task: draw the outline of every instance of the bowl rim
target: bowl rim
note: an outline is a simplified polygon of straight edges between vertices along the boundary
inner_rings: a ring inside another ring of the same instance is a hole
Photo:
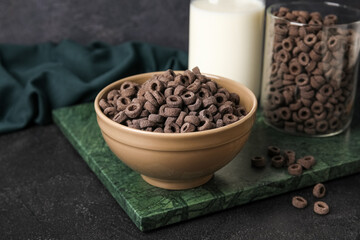
[[[160,74],[165,71],[157,71],[155,72],[150,72],[133,75],[117,80],[101,89],[97,95],[94,101],[94,106],[96,114],[100,118],[112,127],[131,134],[147,136],[149,137],[152,136],[159,138],[174,139],[184,139],[209,135],[215,134],[221,132],[235,128],[248,120],[253,117],[256,112],[258,104],[257,100],[253,92],[248,88],[244,85],[231,79],[213,74],[203,73],[201,74],[213,79],[224,81],[229,81],[239,86],[237,87],[243,88],[252,100],[252,106],[250,110],[245,117],[231,124],[218,128],[210,129],[208,130],[185,133],[172,134],[168,133],[162,133],[146,131],[133,128],[117,123],[112,120],[103,113],[98,103],[103,96],[108,90],[113,89],[117,85],[122,82],[131,81],[138,78],[142,76],[149,75],[149,79],[153,74]],[[182,73],[185,71],[173,71],[176,73]]]

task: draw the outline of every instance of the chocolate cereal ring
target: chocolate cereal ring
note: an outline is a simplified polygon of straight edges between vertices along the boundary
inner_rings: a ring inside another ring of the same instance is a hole
[[[310,61],[306,67],[305,68],[305,69],[307,73],[311,73],[316,67],[317,66],[317,62],[312,60],[310,60]]]
[[[152,114],[148,115],[148,120],[149,120],[156,123],[163,123],[165,119],[164,118],[163,116],[156,114]]]
[[[197,98],[194,104],[189,105],[186,107],[188,107],[190,111],[196,111],[201,107],[202,103],[202,101],[198,98]]]
[[[164,132],[163,128],[159,127],[158,127],[156,128],[155,128],[153,132],[163,133]]]
[[[317,133],[316,132],[315,128],[304,127],[304,132],[309,135],[313,135]]]
[[[316,162],[314,157],[312,156],[305,156],[305,157],[298,159],[297,162],[299,164],[306,169],[310,169]]]
[[[219,93],[219,92],[214,95],[216,101],[216,105],[219,106],[226,102],[228,99],[224,93]]]
[[[289,70],[292,75],[299,75],[302,71],[302,67],[297,60],[296,58],[296,61],[290,62],[289,69]]]
[[[287,27],[284,25],[283,25],[277,24],[279,25],[275,25],[275,29],[274,30],[276,35],[285,36],[286,36],[286,35],[288,31]]]
[[[196,79],[194,82],[187,87],[187,90],[191,91],[195,93],[201,88],[201,83],[199,79]]]
[[[134,86],[136,86],[135,83],[127,81],[123,83],[120,87],[120,92],[121,96],[125,97],[129,97],[135,95],[137,92],[137,88]]]
[[[187,90],[185,86],[181,85],[177,85],[179,86],[176,86],[174,90],[173,95],[177,95],[179,96],[181,95]]]
[[[309,54],[309,57],[314,61],[319,62],[321,60],[322,56],[319,54],[318,54],[313,50],[311,50]],[[314,74],[322,74],[322,70],[320,69],[316,71],[316,68],[314,71]],[[318,71],[319,73],[316,72]]]
[[[295,79],[296,85],[301,86],[305,86],[309,84],[309,79],[308,75],[303,73],[304,74],[301,74],[297,75]]]
[[[292,53],[294,57],[296,57],[300,54],[298,53],[302,53],[301,52],[300,48],[296,46],[296,47],[293,48]]]
[[[201,120],[199,126],[197,128],[198,131],[202,131],[211,129],[212,127],[212,126],[211,122],[207,119],[203,120]]]
[[[316,122],[314,118],[311,118],[307,119],[304,123],[304,127],[309,128],[315,128]]]
[[[339,49],[340,47],[340,38],[337,36],[332,36],[328,39],[327,43],[328,49],[332,51],[335,51]]]
[[[173,87],[169,87],[167,88],[166,88],[164,92],[164,96],[165,98],[171,95],[173,95],[174,89]]]
[[[314,211],[315,213],[320,215],[324,215],[328,214],[330,209],[329,210],[329,206],[324,202],[322,201],[318,201],[314,203]]]
[[[220,118],[223,122],[221,113],[217,112],[213,117],[213,119],[216,123]],[[224,122],[223,123],[224,125]]]
[[[203,100],[211,96],[211,94],[209,90],[205,88],[199,88],[201,89],[197,92],[196,96],[202,100]]]
[[[158,109],[157,111],[157,107],[154,106],[151,102],[147,101],[146,101],[144,105],[144,109],[148,110],[150,112],[148,113],[153,113],[153,114],[157,113]]]
[[[156,99],[150,91],[147,91],[144,95],[145,99],[151,103],[154,107],[158,108],[159,106],[159,104]]]
[[[214,117],[218,112],[218,108],[213,104],[210,105],[210,106],[206,108]]]
[[[234,113],[233,108],[230,104],[227,104],[225,103],[219,107],[218,110],[222,115],[228,114],[232,114]]]
[[[284,153],[285,165],[288,166],[295,163],[296,157],[296,153],[294,151],[290,150],[285,150]]]
[[[221,120],[221,115],[220,118],[219,117],[216,121],[216,126],[217,128],[221,127],[225,125],[222,119]]]
[[[228,90],[225,88],[219,88],[217,91],[217,93],[221,93],[225,94],[227,101],[230,97],[230,94]]]
[[[181,127],[180,132],[183,133],[190,132],[194,132],[196,129],[196,127],[192,124],[188,122],[186,123],[184,123]]]
[[[181,112],[181,108],[175,107],[171,107],[167,106],[169,107],[165,107],[164,112],[164,116],[167,117],[178,117]]]
[[[138,103],[132,103],[130,104],[126,107],[124,111],[126,115],[130,118],[132,118],[132,119],[137,117],[141,114],[142,110],[142,106]]]
[[[300,100],[297,100],[296,102],[289,105],[289,109],[292,111],[294,111],[299,110],[302,106],[302,104]]]
[[[185,93],[181,95],[181,97],[183,101],[186,105],[190,105],[194,103],[196,100],[196,96],[193,92],[189,91],[185,92]]]
[[[103,111],[108,107],[110,107],[110,103],[109,105],[105,100],[106,99],[102,99],[99,101],[99,105]]]
[[[145,110],[142,111],[139,117],[141,118],[146,117],[148,117],[150,113],[149,111],[145,109]]]
[[[128,105],[131,103],[131,99],[128,97],[121,97],[123,96],[119,97],[116,101],[117,111],[121,111],[125,109],[127,106]]]
[[[108,108],[104,109],[104,114],[108,116],[112,116],[116,114],[116,108],[114,107],[106,107]]]
[[[233,102],[235,105],[239,105],[240,103],[240,96],[236,93],[230,93],[230,97],[229,100]]]
[[[312,34],[307,34],[304,39],[304,43],[309,47],[311,47],[317,42],[317,38],[316,35],[311,33]]]
[[[290,121],[285,121],[284,124],[284,128],[286,131],[295,132],[296,130],[296,122]]]
[[[236,122],[239,118],[233,114],[228,114],[230,113],[226,114],[225,114],[222,119],[223,119],[224,124],[226,125]]]
[[[338,19],[336,15],[332,14],[327,15],[325,16],[323,21],[326,26],[332,25],[336,23]]]
[[[107,100],[109,101],[114,99],[114,97],[120,95],[119,91],[114,89],[115,90],[111,90],[107,95]]]
[[[268,156],[271,157],[278,155],[280,155],[280,148],[279,148],[275,146],[268,146],[267,151]]]
[[[277,156],[273,156],[271,159],[271,163],[273,167],[278,168],[282,167],[283,166],[285,161],[283,156],[281,155],[275,155]]]
[[[159,92],[163,91],[165,87],[163,83],[160,81],[156,79],[154,79],[150,80],[150,81],[147,86],[148,86],[148,90],[151,91],[159,91]]]
[[[182,106],[182,98],[180,96],[176,95],[171,95],[166,98],[166,103],[169,107],[176,108],[181,108]]]
[[[333,91],[333,87],[330,84],[326,84],[324,85],[319,89],[319,93],[324,96],[328,97],[332,95]]]
[[[199,70],[198,66],[197,66],[193,68],[192,71],[195,75],[197,74],[201,74],[200,69]]]
[[[203,106],[206,107],[207,107],[213,104],[217,104],[217,102],[215,96],[210,96],[204,99],[203,100]]]
[[[326,81],[324,77],[320,75],[314,75],[316,76],[312,76],[310,79],[310,84],[313,88],[318,89],[323,85]]]
[[[157,102],[160,106],[164,104],[165,102],[165,96],[161,93],[163,92],[156,91],[152,91],[151,93],[156,100]]]
[[[281,118],[281,119],[285,120],[289,120],[291,117],[291,112],[289,108],[287,107],[282,107],[278,109],[279,114]]]
[[[301,209],[306,207],[308,204],[306,199],[300,196],[294,196],[292,199],[292,205],[297,208]]]
[[[169,125],[170,123],[174,123],[175,122],[177,118],[175,117],[167,117],[165,122],[164,125]]]
[[[327,113],[328,112],[324,111],[320,113],[314,113],[314,116],[315,120],[320,121],[325,119],[327,115]]]
[[[217,89],[217,85],[216,83],[212,81],[208,81],[206,84],[209,88],[212,94],[215,94],[216,93],[218,88]]]
[[[314,101],[312,105],[311,106],[311,111],[316,114],[319,114],[323,112],[324,110],[323,104],[322,103],[318,101]]]
[[[303,66],[307,66],[307,65],[310,61],[309,55],[307,53],[303,52],[301,52],[298,56],[298,60],[299,64],[301,64]]]
[[[327,50],[327,46],[325,42],[321,41],[320,41],[316,43],[315,44],[313,48],[313,49],[317,54],[321,54],[321,55],[325,54]]]
[[[315,126],[317,132],[321,133],[325,133],[329,128],[329,126],[328,121],[324,120],[320,120],[322,121],[318,121],[316,124],[316,128]]]
[[[118,123],[121,123],[128,119],[128,117],[125,113],[124,111],[121,111],[115,115],[112,119],[114,121]]]
[[[301,40],[297,42],[297,46],[302,52],[306,52],[306,53],[310,51],[311,49],[308,45],[307,46],[303,40]]]
[[[289,36],[293,37],[297,37],[298,35],[298,26],[290,25],[288,28],[288,32]]]
[[[260,156],[255,156],[251,158],[251,166],[258,168],[262,168],[266,166],[266,159],[264,157]]]
[[[280,50],[277,54],[277,56],[278,60],[279,60],[284,63],[288,62],[290,60],[291,56],[289,52],[284,49]]]
[[[200,125],[200,121],[201,121],[199,117],[191,115],[189,115],[184,118],[184,122],[193,124],[194,126],[198,126]]]
[[[208,119],[211,121],[213,121],[213,116],[209,110],[208,109],[204,109],[199,112],[199,117],[201,120]]]
[[[315,185],[313,189],[313,196],[317,198],[321,198],[325,196],[326,192],[326,188],[325,187],[322,183],[319,183]]]
[[[302,99],[302,101],[305,99],[311,99],[313,98],[315,94],[314,90],[304,90],[300,89],[300,95]],[[310,106],[312,104],[312,100],[310,100],[309,104],[303,104],[306,106]],[[309,84],[308,86],[310,87]]]
[[[153,127],[156,126],[156,123],[151,121],[147,119],[141,119],[139,122],[140,127],[141,129],[145,129],[149,127]]]
[[[179,115],[175,122],[177,122],[175,123],[179,126],[182,126],[184,122],[184,119],[187,114],[185,111],[181,111]]]
[[[190,83],[189,84],[189,79],[187,77],[183,77],[185,76],[178,74],[180,75],[176,75],[174,79],[174,82],[179,86],[181,86],[185,88],[184,86],[188,86]]]
[[[189,84],[193,83],[194,82],[196,77],[195,75],[196,73],[200,74],[200,71],[198,67],[197,69],[195,68],[193,68],[192,71],[188,70],[185,71],[184,74],[188,79]],[[195,69],[195,71],[193,70]]]
[[[287,38],[283,40],[281,44],[282,44],[283,49],[287,51],[288,52],[290,52],[293,48],[293,42],[292,38]]]
[[[165,125],[164,129],[164,133],[180,133],[180,127],[174,122],[171,123],[166,125]]]
[[[299,119],[303,120],[307,120],[311,115],[311,113],[310,109],[306,107],[303,107],[298,110],[298,115]]]
[[[302,174],[302,166],[299,164],[295,163],[288,166],[288,172],[290,175],[299,176]]]

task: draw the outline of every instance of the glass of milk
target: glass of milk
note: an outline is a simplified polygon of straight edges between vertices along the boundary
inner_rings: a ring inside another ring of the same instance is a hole
[[[240,82],[252,90],[257,97],[259,97],[260,91],[260,83],[262,64],[262,50],[264,13],[265,5],[263,0],[192,0],[190,4],[189,58],[189,69],[198,66],[202,72],[212,74],[219,75]]]

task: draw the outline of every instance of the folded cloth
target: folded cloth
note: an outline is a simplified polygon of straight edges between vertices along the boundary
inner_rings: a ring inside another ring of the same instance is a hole
[[[0,133],[18,130],[32,124],[45,124],[51,122],[51,110],[61,107],[79,103],[92,101],[100,90],[105,86],[114,81],[124,77],[139,73],[172,69],[187,69],[187,54],[182,51],[164,47],[156,46],[147,43],[129,42],[114,46],[98,42],[85,46],[69,41],[64,41],[57,44],[49,43],[27,46],[0,44]]]

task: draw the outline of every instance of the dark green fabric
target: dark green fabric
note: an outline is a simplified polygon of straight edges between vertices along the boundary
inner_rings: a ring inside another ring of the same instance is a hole
[[[47,43],[30,46],[25,46],[4,44],[0,45],[0,134],[20,129],[32,124],[45,124],[51,122],[51,110],[57,108],[93,100],[98,92],[105,86],[114,81],[124,77],[140,73],[170,69],[187,69],[187,54],[183,51],[137,42],[129,42],[114,46],[99,42],[85,46],[69,41],[64,41],[57,44]]]

